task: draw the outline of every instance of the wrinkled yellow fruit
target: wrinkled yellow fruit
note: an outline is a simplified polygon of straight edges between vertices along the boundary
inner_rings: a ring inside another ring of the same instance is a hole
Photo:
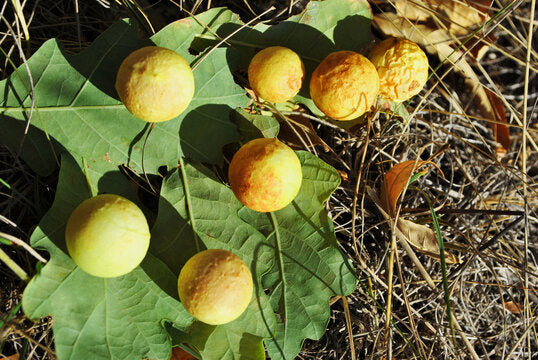
[[[378,72],[380,80],[380,96],[386,99],[396,102],[402,102],[418,94],[425,84],[428,78],[428,58],[420,47],[413,42],[402,38],[388,38],[374,47],[369,56],[370,59],[376,68]]]
[[[233,157],[229,167],[229,180],[231,188],[238,200],[250,209],[261,212],[269,212],[279,210],[290,204],[299,191],[302,181],[302,171],[300,162],[294,151],[276,138],[259,138],[251,141],[241,147]]]
[[[194,96],[194,79],[191,68],[185,59],[175,52],[165,48],[154,46],[148,46],[135,51],[125,58],[120,66],[117,76],[115,86],[121,100],[129,111],[134,115],[147,122],[160,122],[169,120],[181,114],[188,106]]]
[[[241,258],[227,250],[217,249],[209,249],[196,254],[187,261],[181,270],[178,280],[178,289],[179,297],[186,310],[198,320],[211,325],[218,325],[227,323],[236,319],[245,311],[253,295],[253,282],[250,270]]]
[[[274,46],[263,49],[254,56],[249,65],[248,72],[248,77],[250,85],[257,95],[264,100],[277,103],[286,101],[294,97],[300,91],[303,81],[305,73],[304,65],[299,56],[291,49],[279,46]]]
[[[379,90],[379,78],[374,66],[367,58],[355,52],[349,51],[338,51],[330,54],[323,60],[313,72],[310,83],[310,95],[316,106],[326,115],[336,120],[352,120],[362,115],[370,109],[374,103]]]
[[[141,263],[147,252],[150,240],[150,233],[146,218],[138,206],[132,202],[120,196],[111,194],[103,194],[88,199],[81,203],[73,212],[67,222],[65,233],[65,238],[68,251],[73,261],[84,271],[94,276],[107,278],[120,276],[128,273]]]

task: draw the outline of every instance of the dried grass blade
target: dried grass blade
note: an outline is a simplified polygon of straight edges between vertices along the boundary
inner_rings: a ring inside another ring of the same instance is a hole
[[[23,30],[24,36],[26,41],[29,41],[30,37],[28,29],[28,26],[23,13],[22,11],[22,7],[20,1],[21,0],[12,0],[12,3],[17,17],[21,24],[21,26]]]

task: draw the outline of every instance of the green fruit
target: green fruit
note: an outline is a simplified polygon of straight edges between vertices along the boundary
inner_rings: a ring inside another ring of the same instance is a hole
[[[84,201],[73,211],[66,225],[65,238],[68,251],[74,262],[83,270],[93,276],[108,278],[120,276],[130,272],[143,261],[148,249],[150,238],[149,228],[144,214],[136,204],[120,196],[111,194],[106,194],[93,197]]]
[[[196,254],[188,260],[181,270],[178,280],[178,291],[180,300],[188,312],[202,322],[212,325],[218,325],[227,323],[239,317],[245,310],[250,302],[253,292],[253,284],[252,275],[247,266],[240,257],[226,250],[216,249],[209,249]]]

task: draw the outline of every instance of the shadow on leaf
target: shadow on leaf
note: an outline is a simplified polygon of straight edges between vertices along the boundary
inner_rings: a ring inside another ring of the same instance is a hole
[[[229,119],[228,115],[233,109],[226,105],[206,104],[191,110],[184,118],[181,123],[179,131],[180,145],[182,151],[185,156],[194,160],[204,162],[222,164],[223,161],[222,148],[225,144],[239,140],[239,134],[235,126]],[[223,118],[222,114],[228,114]]]

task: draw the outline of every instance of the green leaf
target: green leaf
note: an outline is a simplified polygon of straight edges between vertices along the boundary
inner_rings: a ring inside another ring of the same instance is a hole
[[[187,337],[187,341],[192,345],[199,349],[202,359],[231,359],[260,360],[265,359],[265,351],[262,339],[244,331],[240,326],[223,325],[219,326],[212,326],[198,322],[192,327],[191,331],[192,337]]]
[[[275,319],[269,300],[264,293],[259,280],[273,263],[273,253],[271,247],[266,244],[264,236],[238,216],[238,212],[242,207],[230,189],[224,185],[206,168],[200,164],[181,161],[181,167],[165,179],[162,186],[158,217],[152,231],[152,239],[150,250],[178,275],[182,267],[191,256],[200,251],[211,248],[226,249],[240,256],[250,268],[255,282],[255,296],[246,311],[237,319],[227,324],[214,327],[197,323],[177,341],[184,341],[196,348],[202,355],[204,359],[233,359],[245,357],[251,359],[265,359],[259,351],[262,346],[262,338],[268,338],[274,333]]]
[[[179,343],[186,343],[190,346],[198,350],[203,359],[240,359],[265,360],[265,352],[263,344],[263,337],[268,337],[273,334],[266,331],[271,327],[274,332],[275,323],[271,308],[265,296],[258,299],[254,299],[241,317],[236,320],[224,325],[214,326],[208,325],[201,322],[195,322],[187,331],[174,339]],[[266,319],[260,318],[258,308],[262,305],[265,312],[271,316],[271,319]],[[258,300],[265,303],[263,305],[257,304]],[[259,336],[254,334],[264,335]]]
[[[119,22],[107,30],[88,48],[76,55],[68,55],[57,41],[49,40],[27,61],[33,82],[33,110],[29,76],[24,65],[17,69],[11,76],[0,83],[0,90],[3,94],[0,103],[0,115],[3,130],[0,134],[0,140],[16,152],[24,139],[21,156],[39,174],[49,174],[57,165],[57,154],[65,150],[84,157],[89,161],[98,161],[103,159],[117,165],[125,163],[137,171],[142,169],[142,149],[149,124],[132,116],[120,102],[114,88],[116,73],[122,60],[135,49],[152,44],[171,48],[192,63],[197,59],[188,53],[189,45],[195,35],[194,29],[179,24],[167,27],[153,37],[152,41],[138,39],[136,28],[127,22]],[[185,112],[176,118],[156,125],[147,142],[144,158],[146,172],[154,173],[161,165],[176,166],[178,157],[185,155],[197,160],[212,163],[222,163],[221,146],[238,139],[238,132],[227,116],[232,109],[245,104],[244,90],[234,83],[228,64],[236,55],[233,50],[215,49],[193,70],[196,90],[194,98]],[[29,133],[24,136],[25,126],[31,113]]]
[[[231,118],[237,126],[242,138],[242,142],[245,143],[251,140],[262,137],[269,138],[276,138],[280,129],[280,124],[275,117],[266,115],[252,114],[242,110],[243,109],[236,109],[231,114]]]
[[[297,152],[302,164],[303,180],[301,189],[295,200],[285,208],[270,214],[261,214],[244,208],[241,212],[242,218],[263,232],[274,247],[276,264],[263,279],[263,285],[270,290],[271,303],[280,320],[274,339],[265,341],[271,359],[293,359],[298,353],[305,338],[319,339],[325,331],[330,314],[329,299],[336,295],[349,295],[355,288],[356,283],[353,269],[338,249],[333,226],[324,209],[323,204],[340,183],[340,178],[337,171],[310,153]]]
[[[178,301],[170,295],[176,293],[176,276],[159,260],[148,254],[141,265],[131,272],[121,277],[105,279],[89,275],[75,265],[65,250],[64,231],[67,220],[73,210],[82,201],[91,196],[91,187],[107,193],[119,188],[128,189],[128,185],[114,166],[109,164],[108,171],[100,176],[97,184],[92,183],[97,172],[105,169],[85,165],[66,155],[62,160],[56,197],[53,205],[31,237],[32,246],[47,250],[50,255],[50,261],[29,283],[23,294],[23,308],[27,316],[34,319],[51,314],[54,319],[55,349],[59,359],[87,359],[89,353],[93,359],[137,359],[148,358],[169,359],[171,350],[171,341],[163,326],[163,321],[170,321],[176,328],[185,329],[192,323],[192,318]],[[136,201],[126,189],[123,194]]]

